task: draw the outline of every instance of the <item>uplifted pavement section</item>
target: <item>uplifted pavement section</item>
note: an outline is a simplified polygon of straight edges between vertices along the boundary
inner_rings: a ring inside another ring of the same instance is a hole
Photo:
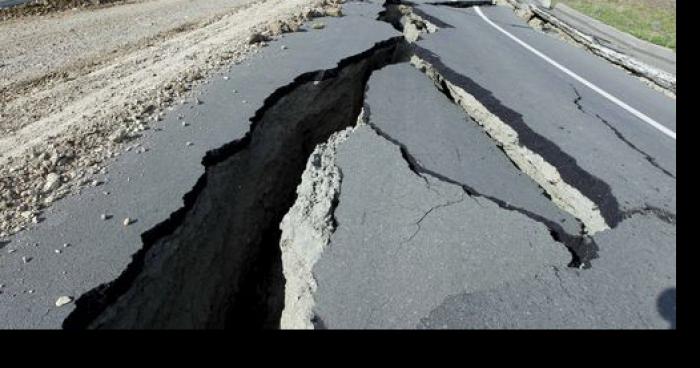
[[[517,212],[503,209],[488,199],[470,196],[459,186],[443,182],[431,176],[415,174],[402,157],[399,147],[375,133],[368,125],[362,125],[339,147],[337,162],[343,176],[335,219],[338,225],[327,248],[314,268],[313,274],[318,286],[315,296],[315,327],[320,328],[413,328],[447,297],[467,290],[471,292],[499,287],[507,282],[535,278],[552,267],[565,267],[571,257],[561,244],[553,241],[546,227]]]
[[[366,100],[366,107],[371,117],[371,125],[386,138],[403,147],[405,155],[420,169],[441,179],[464,187],[474,194],[484,196],[502,205],[552,225],[558,232],[576,236],[581,230],[581,226],[574,217],[557,207],[537,184],[513,164],[494,140],[490,138],[480,126],[470,118],[444,94],[440,92],[426,76],[411,65],[406,63],[387,67],[373,74],[369,82]]]
[[[521,189],[524,208],[548,208],[534,189],[528,197],[528,181],[519,181],[513,165],[498,159],[500,153],[471,120],[436,90],[426,77],[408,64],[396,64],[375,72],[370,80],[365,104],[366,124],[360,124],[337,149],[336,163],[342,178],[333,219],[338,226],[312,269],[315,288],[312,321],[315,328],[527,329],[552,328],[675,328],[675,223],[661,214],[642,212],[626,217],[617,227],[594,235],[601,252],[589,270],[567,267],[571,258],[563,244],[552,240],[545,225],[520,212],[510,210],[488,198],[467,192],[463,186],[470,185],[496,196],[508,196],[509,190]],[[482,187],[482,179],[494,184],[497,173],[505,184]]]

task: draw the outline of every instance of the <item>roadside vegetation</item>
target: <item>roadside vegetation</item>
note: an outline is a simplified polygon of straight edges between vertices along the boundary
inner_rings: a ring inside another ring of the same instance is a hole
[[[641,39],[675,50],[676,46],[676,0],[556,0],[555,3],[564,3],[570,7]]]

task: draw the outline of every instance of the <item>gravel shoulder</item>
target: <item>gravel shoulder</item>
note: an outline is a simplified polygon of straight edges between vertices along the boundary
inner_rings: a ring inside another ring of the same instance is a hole
[[[0,23],[0,237],[21,231],[28,223],[40,221],[41,211],[55,201],[91,182],[91,176],[99,172],[103,161],[119,154],[120,147],[148,128],[148,124],[162,118],[165,109],[177,104],[198,103],[195,96],[196,88],[210,74],[241,61],[281,33],[295,31],[303,21],[326,14],[339,15],[339,7],[334,0],[212,0],[204,1],[172,0],[152,0],[102,8],[60,12],[46,16],[18,18]]]

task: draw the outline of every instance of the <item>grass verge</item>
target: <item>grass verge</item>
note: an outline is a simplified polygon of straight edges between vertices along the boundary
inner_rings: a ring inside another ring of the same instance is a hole
[[[572,8],[643,40],[675,50],[676,46],[676,0],[556,0],[555,3],[563,3]]]

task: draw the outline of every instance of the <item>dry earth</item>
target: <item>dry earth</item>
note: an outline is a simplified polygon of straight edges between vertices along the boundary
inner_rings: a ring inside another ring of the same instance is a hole
[[[43,15],[59,11],[70,10],[77,8],[84,8],[91,7],[91,8],[108,6],[114,3],[118,3],[127,1],[132,2],[139,0],[31,0],[27,1],[17,0],[0,0],[0,20],[5,20],[19,17],[35,15]]]
[[[40,16],[25,16],[0,22],[0,237],[20,231],[29,223],[40,221],[42,209],[84,185],[99,185],[91,176],[105,170],[103,164],[106,159],[116,156],[153,121],[160,118],[167,107],[175,104],[196,103],[196,85],[217,70],[239,62],[249,54],[266,45],[266,41],[284,32],[294,32],[306,20],[323,15],[340,16],[340,0],[151,0],[119,3],[111,6],[63,11]]]

